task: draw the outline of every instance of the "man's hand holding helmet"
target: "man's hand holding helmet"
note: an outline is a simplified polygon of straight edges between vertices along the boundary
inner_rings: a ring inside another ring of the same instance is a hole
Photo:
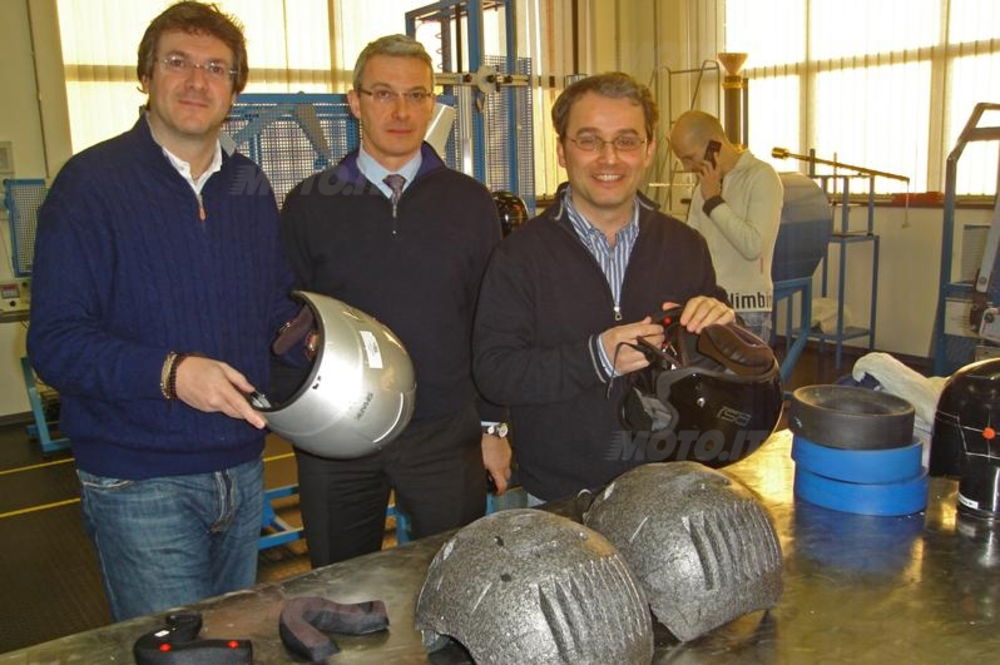
[[[735,321],[735,311],[724,303],[714,298],[706,296],[697,296],[692,298],[685,304],[679,322],[691,333],[699,334],[707,326],[713,324],[728,324]],[[662,306],[663,311],[677,306],[677,303],[665,302]]]
[[[620,376],[649,366],[649,356],[639,346],[640,337],[651,346],[658,348],[664,342],[664,333],[663,320],[653,321],[657,317],[648,316],[639,322],[613,327],[603,332],[600,336],[601,343],[608,359],[612,362],[616,376]],[[735,312],[726,304],[714,298],[703,296],[697,296],[687,301],[683,308],[676,303],[669,301],[662,303],[662,309],[665,313],[673,309],[681,310],[679,323],[692,333],[699,334],[706,326],[714,324],[727,324],[735,321]]]

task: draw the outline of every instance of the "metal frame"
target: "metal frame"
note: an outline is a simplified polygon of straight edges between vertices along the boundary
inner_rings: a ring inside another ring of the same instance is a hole
[[[788,306],[786,310],[786,353],[780,367],[780,373],[782,381],[787,383],[809,338],[811,330],[812,290],[812,276],[773,282],[773,298],[775,306],[771,313],[773,317],[777,317],[777,302],[784,299],[788,299]],[[793,317],[792,312],[793,298],[796,293],[801,294],[800,314],[798,327],[793,327]],[[794,333],[794,342],[791,341]]]
[[[298,485],[288,485],[263,491],[264,495],[262,519],[262,530],[268,530],[272,532],[261,536],[258,541],[258,551],[289,543],[305,537],[303,527],[293,527],[276,515],[272,502],[276,499],[291,496],[298,493]]]
[[[21,357],[21,364],[24,383],[35,423],[26,427],[28,435],[38,439],[43,455],[47,455],[69,449],[69,439],[64,437],[53,438],[45,412],[42,398],[39,390],[35,373],[28,357]]]
[[[772,148],[772,156],[778,158],[792,158],[808,162],[808,177],[819,180],[824,193],[836,203],[838,180],[843,188],[840,194],[841,220],[840,230],[832,233],[822,265],[821,296],[826,297],[828,293],[829,244],[836,244],[840,247],[838,273],[837,314],[837,331],[831,335],[812,331],[809,337],[819,340],[821,351],[825,341],[833,341],[835,345],[835,367],[839,370],[842,364],[842,351],[845,340],[868,336],[868,351],[873,350],[876,330],[880,239],[874,232],[874,184],[876,176],[909,182],[909,177],[817,157],[813,148],[807,155],[790,153],[786,148]],[[846,281],[847,245],[862,242],[873,242],[871,299],[867,327],[844,327],[844,309]],[[859,232],[850,230],[850,184],[852,179],[865,179],[868,185],[866,230]],[[835,171],[831,174],[816,174],[816,164],[831,165]],[[838,168],[854,171],[854,174],[837,174]]]
[[[657,69],[654,73],[665,72],[667,77],[666,104],[667,130],[668,135],[679,115],[674,116],[673,101],[674,76],[684,76],[697,74],[691,96],[690,105],[682,111],[693,110],[701,91],[701,85],[706,72],[714,73],[716,78],[715,86],[720,86],[723,78],[719,63],[713,59],[705,59],[698,68],[674,69],[665,66]],[[663,149],[667,168],[666,183],[649,183],[649,187],[657,188],[664,186],[667,190],[665,200],[666,210],[672,213],[674,205],[674,188],[680,186],[675,181],[677,174],[692,173],[682,168],[675,168],[676,160],[671,152],[667,141],[663,140],[658,143],[658,150]],[[716,117],[720,117],[722,95],[719,89],[716,96],[715,113]],[[662,174],[662,162],[661,160],[657,175]],[[744,98],[744,113],[748,106]]]
[[[4,204],[8,211],[12,257],[12,269],[14,276],[19,278],[30,277],[33,257],[29,257],[26,264],[21,261],[22,251],[28,251],[22,244],[34,238],[37,225],[37,219],[27,219],[22,208],[22,204],[15,192],[22,189],[31,192],[32,196],[40,195],[39,207],[47,192],[45,179],[4,179],[3,183],[4,187]],[[33,255],[33,243],[30,251]]]
[[[947,350],[947,336],[944,329],[947,295],[971,295],[972,286],[952,282],[952,259],[955,219],[957,171],[958,163],[967,144],[971,142],[1000,140],[1000,126],[979,127],[979,123],[984,112],[989,111],[1000,111],[1000,104],[980,102],[976,104],[946,161],[946,177],[942,232],[942,242],[941,265],[939,277],[939,296],[934,325],[934,374],[941,376],[949,375],[956,368],[949,362]],[[995,303],[998,297],[993,288],[989,288],[988,297]],[[996,197],[1000,198],[1000,162],[998,162],[998,180]],[[992,224],[999,224],[1000,220],[994,219]]]
[[[841,369],[843,344],[845,340],[868,337],[868,350],[873,351],[876,331],[880,237],[874,233],[874,176],[856,175],[810,175],[821,181],[824,192],[833,197],[836,193],[836,180],[842,180],[842,190],[840,199],[841,213],[841,229],[831,234],[826,256],[822,260],[821,296],[827,297],[829,290],[828,278],[829,266],[829,246],[835,244],[839,247],[837,294],[837,331],[831,334],[813,332],[810,336],[820,342],[821,347],[827,340],[835,343],[835,368]],[[847,254],[847,245],[872,241],[872,283],[868,323],[867,327],[844,327]],[[850,205],[850,181],[856,177],[868,180],[867,217],[866,231],[854,232],[849,229]],[[834,182],[834,192],[829,191],[829,182]]]
[[[440,34],[443,72],[435,72],[435,81],[445,86],[446,91],[459,99],[459,115],[468,119],[466,124],[471,152],[463,154],[463,170],[490,187],[494,186],[487,170],[487,145],[484,115],[484,96],[519,87],[530,88],[531,74],[518,71],[522,68],[530,68],[527,59],[518,59],[516,39],[516,3],[511,0],[440,0],[405,13],[406,33],[415,38],[418,22],[438,22],[441,26]],[[506,187],[524,198],[530,214],[535,214],[534,182],[522,183],[522,175],[517,157],[521,132],[517,132],[518,106],[512,94],[509,103],[505,105],[506,122],[509,129],[506,137]],[[485,9],[503,10],[506,16],[504,73],[495,71],[484,54],[483,13]],[[451,56],[451,25],[455,24],[458,61],[454,72]],[[462,30],[462,18],[466,19],[466,30]],[[459,71],[466,62],[469,71]],[[471,161],[471,173],[466,167]]]

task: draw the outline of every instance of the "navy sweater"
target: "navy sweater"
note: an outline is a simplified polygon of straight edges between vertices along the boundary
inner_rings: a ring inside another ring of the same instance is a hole
[[[29,355],[41,378],[61,392],[61,430],[71,438],[78,467],[95,474],[131,479],[214,471],[251,460],[260,454],[265,434],[246,423],[218,413],[203,413],[176,400],[166,401],[160,391],[160,373],[167,351],[196,352],[229,363],[262,390],[267,387],[269,344],[281,323],[294,315],[296,307],[287,297],[292,280],[279,245],[275,199],[266,178],[252,162],[239,154],[224,157],[221,170],[210,177],[201,192],[207,218],[200,220],[197,196],[154,141],[143,117],[130,131],[74,156],[59,173],[40,211],[33,274],[33,299],[28,341]]]
[[[491,251],[500,242],[501,232],[495,207],[486,188],[470,177],[446,167],[430,146],[423,144],[421,169],[400,199],[394,219],[391,203],[357,168],[357,151],[347,155],[339,164],[303,181],[290,192],[281,211],[282,234],[299,288],[330,295],[374,316],[391,328],[403,342],[414,363],[418,385],[414,421],[453,414],[477,398],[471,375],[471,330],[479,287]],[[480,413],[486,419],[501,419],[503,410],[480,403]]]

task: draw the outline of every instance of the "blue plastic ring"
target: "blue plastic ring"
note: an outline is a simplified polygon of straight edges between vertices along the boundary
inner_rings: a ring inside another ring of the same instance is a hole
[[[810,503],[841,512],[866,515],[897,516],[912,514],[923,510],[926,506],[929,480],[926,469],[922,470],[920,475],[902,482],[877,484],[859,484],[840,481],[817,475],[797,465],[795,473],[794,492],[796,496]]]
[[[913,478],[921,473],[922,445],[918,442],[904,447],[880,449],[856,449],[834,448],[817,444],[797,435],[793,437],[792,458],[800,466],[815,474],[829,478],[854,483],[893,483]]]

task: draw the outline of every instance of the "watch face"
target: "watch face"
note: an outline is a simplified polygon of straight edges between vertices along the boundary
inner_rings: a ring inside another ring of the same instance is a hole
[[[506,422],[502,422],[495,426],[495,435],[501,438],[507,437],[508,432],[508,426]]]

